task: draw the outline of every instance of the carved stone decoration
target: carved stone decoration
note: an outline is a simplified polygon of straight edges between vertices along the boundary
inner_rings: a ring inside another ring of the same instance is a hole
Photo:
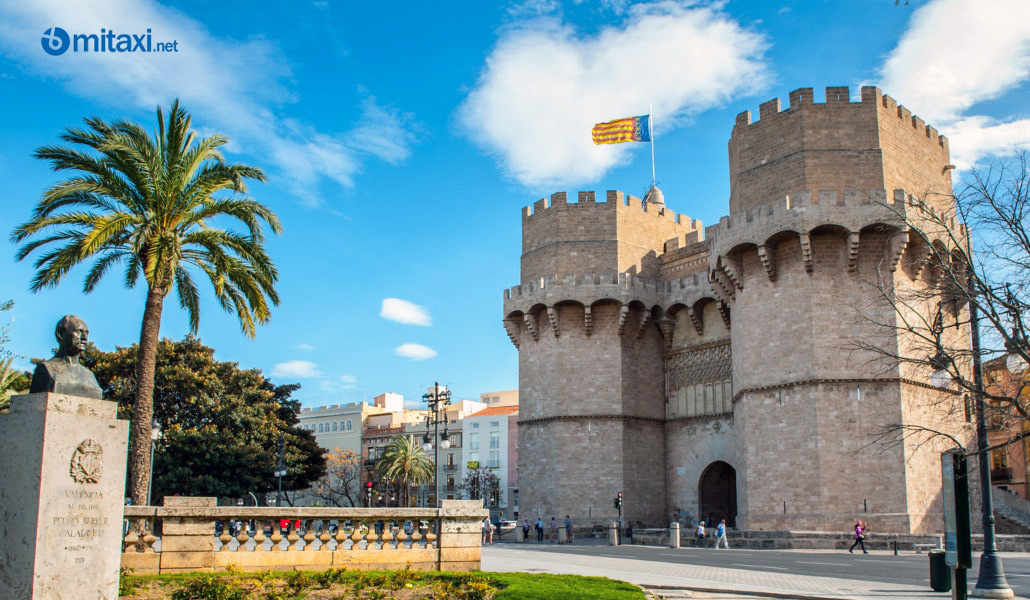
[[[636,338],[640,339],[643,336],[645,331],[648,324],[651,320],[652,316],[650,310],[644,310],[641,315]]]
[[[723,302],[718,302],[717,309],[722,319],[727,330],[729,330],[731,325],[730,318],[730,312],[729,308],[727,304]]]
[[[630,306],[625,304],[621,306],[618,321],[618,335],[622,336],[626,320],[630,310]]]
[[[588,306],[584,306],[584,323],[585,333],[587,337],[591,336],[592,332],[592,307]]]
[[[722,381],[731,378],[732,359],[730,343],[676,353],[668,357],[666,364],[670,389],[676,389],[689,385]]]
[[[515,322],[505,319],[503,322],[504,327],[510,340],[516,348],[520,347],[517,322]]]
[[[76,483],[85,484],[93,484],[98,483],[103,473],[103,450],[100,444],[91,439],[86,439],[77,446],[71,458],[70,465],[70,475]]]
[[[703,319],[703,315],[702,311],[699,311],[692,307],[688,307],[686,310],[689,317],[698,335],[703,336],[704,332]]]
[[[555,307],[547,307],[547,314],[551,325],[553,330],[553,333],[556,338],[560,336],[559,322],[557,308]]]
[[[889,246],[889,253],[888,257],[889,269],[891,272],[895,272],[899,262],[909,242],[909,232],[907,229],[895,233],[891,238]]]
[[[775,256],[775,249],[766,245],[762,245],[757,247],[757,253],[763,268],[768,276],[769,281],[775,281],[776,277]]]
[[[663,337],[664,344],[666,349],[671,348],[673,342],[676,320],[667,316],[664,316],[658,320],[658,325]]]
[[[857,262],[859,253],[860,237],[860,233],[856,232],[853,232],[848,235],[847,241],[848,261],[848,265],[847,267],[849,272],[855,272],[857,268]]]
[[[806,233],[802,233],[799,237],[803,262],[804,262],[806,272],[811,273],[813,272],[813,259],[810,235]]]
[[[535,320],[529,313],[524,314],[523,321],[526,328],[530,333],[534,341],[539,341],[538,333],[534,322]]]

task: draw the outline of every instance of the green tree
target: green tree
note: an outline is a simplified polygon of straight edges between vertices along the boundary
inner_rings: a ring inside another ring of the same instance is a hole
[[[382,456],[376,464],[377,471],[382,480],[394,482],[400,489],[399,502],[401,506],[408,506],[409,486],[427,483],[434,479],[434,465],[432,460],[421,447],[414,443],[409,436],[399,435],[393,438],[386,447]]]
[[[10,396],[16,393],[23,393],[28,390],[31,380],[29,375],[14,368],[13,363],[19,357],[7,348],[10,338],[10,322],[0,326],[0,413],[7,412],[10,404]],[[0,313],[6,312],[12,309],[15,304],[12,300],[0,302]]]
[[[161,428],[162,436],[155,449],[154,500],[168,494],[238,497],[253,492],[259,495],[275,489],[275,449],[280,433],[285,434],[288,476],[284,480],[285,489],[305,489],[325,473],[325,460],[311,432],[297,427],[299,402],[290,397],[300,386],[295,384],[275,386],[256,369],[241,369],[237,363],[214,360],[214,350],[191,335],[180,341],[161,340],[156,350],[154,397],[154,419]],[[134,345],[108,353],[91,346],[84,354],[82,362],[94,371],[107,399],[118,401],[122,416],[132,416],[136,394],[135,377],[138,347]]]
[[[12,242],[25,243],[15,255],[20,261],[39,249],[42,254],[35,261],[36,274],[31,285],[32,292],[57,285],[73,266],[93,261],[84,281],[84,292],[90,293],[113,265],[124,264],[124,284],[131,289],[142,276],[148,286],[139,342],[141,351],[135,372],[136,385],[129,459],[129,490],[133,502],[144,503],[148,492],[150,438],[157,345],[164,301],[174,286],[180,305],[188,312],[191,331],[196,332],[199,325],[199,291],[189,268],[197,269],[209,278],[222,308],[238,316],[244,335],[255,336],[255,322],[264,324],[270,317],[269,303],[278,304],[276,269],[264,250],[264,223],[275,233],[282,231],[279,220],[270,209],[247,196],[246,179],[266,180],[260,169],[226,162],[219,148],[229,141],[219,133],[199,140],[190,128],[191,118],[176,99],[165,122],[161,108],[157,109],[157,128],[153,136],[137,123],[120,120],[110,124],[96,116],[84,119],[88,128],[69,128],[59,137],[72,146],[43,146],[34,153],[37,158],[49,161],[55,171],[72,171],[75,175],[46,189],[30,220],[14,229]],[[214,227],[228,219],[243,223],[246,233]]]

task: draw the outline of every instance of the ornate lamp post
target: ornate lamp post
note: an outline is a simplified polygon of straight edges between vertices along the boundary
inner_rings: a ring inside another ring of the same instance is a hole
[[[977,443],[981,498],[981,514],[983,529],[983,546],[977,583],[972,593],[973,597],[994,598],[1013,598],[1014,594],[1006,580],[1001,559],[997,552],[991,485],[989,457],[987,450],[989,446],[985,410],[978,309],[976,303],[971,301],[969,305],[970,312],[971,341],[973,357],[973,387],[977,424]],[[938,353],[929,360],[934,371],[930,378],[931,385],[944,389],[952,380],[945,367],[950,361],[944,350],[940,339],[943,328],[941,309],[939,304],[932,328]],[[973,272],[970,268],[968,285],[970,291],[974,290]]]
[[[159,422],[155,418],[152,422],[151,434],[150,474],[147,492],[147,506],[151,505],[152,497],[155,449],[158,441],[161,437],[162,433]]]
[[[427,403],[429,411],[426,417],[426,432],[423,438],[423,448],[427,453],[433,449],[433,473],[434,507],[438,507],[439,503],[438,450],[441,446],[445,449],[450,447],[450,442],[448,438],[447,425],[446,407],[450,405],[451,393],[446,387],[441,388],[438,382],[434,382],[434,386],[422,397]],[[442,421],[444,425],[444,432],[439,436],[439,425]],[[443,416],[439,416],[442,408]],[[439,438],[439,444],[434,442]],[[432,438],[429,430],[432,429]]]
[[[285,434],[280,434],[277,446],[277,461],[276,470],[274,474],[278,481],[278,485],[276,497],[276,506],[281,507],[282,481],[282,477],[286,476],[287,472],[285,462],[285,458],[284,454],[285,450]]]

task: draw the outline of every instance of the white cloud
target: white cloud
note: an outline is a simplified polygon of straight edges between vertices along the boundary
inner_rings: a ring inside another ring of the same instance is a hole
[[[395,348],[395,353],[399,356],[409,358],[413,360],[426,360],[436,356],[437,352],[431,348],[417,343],[405,343]]]
[[[324,377],[319,382],[320,389],[325,392],[337,392],[356,389],[357,378],[352,375],[340,375],[335,377]]]
[[[406,324],[425,326],[431,325],[432,321],[431,317],[427,309],[421,306],[402,299],[394,298],[385,298],[382,302],[380,316],[386,319],[395,321],[399,323]]]
[[[595,180],[610,168],[626,160],[634,144],[594,146],[589,135],[594,123],[645,113],[653,101],[657,134],[675,127],[699,112],[723,103],[741,93],[754,93],[765,86],[770,76],[763,55],[766,45],[764,37],[743,28],[715,6],[687,6],[679,2],[668,1],[630,7],[622,27],[606,27],[594,36],[580,36],[573,28],[553,19],[532,19],[504,33],[488,58],[479,81],[460,108],[459,122],[470,137],[496,157],[508,175],[528,186],[560,186]]]
[[[40,76],[56,79],[68,90],[81,96],[99,99],[120,108],[142,108],[167,107],[176,96],[197,117],[193,125],[200,131],[220,131],[235,140],[234,148],[246,148],[251,155],[268,157],[307,205],[316,206],[322,203],[316,187],[325,179],[349,187],[369,156],[392,163],[406,159],[415,138],[407,129],[409,118],[367,96],[364,100],[360,116],[351,127],[328,133],[296,121],[281,119],[275,108],[299,100],[284,83],[291,75],[290,68],[275,43],[257,36],[242,42],[212,35],[201,23],[172,8],[147,0],[76,3],[43,0],[35,2],[8,2],[0,6],[0,48],[6,56]],[[56,25],[71,33],[98,34],[103,27],[116,33],[141,34],[151,28],[153,42],[177,41],[178,53],[99,53],[67,52],[59,56],[48,56],[39,45],[44,30]]]
[[[309,361],[301,360],[293,360],[275,364],[271,371],[271,375],[277,377],[286,377],[307,378],[320,377],[321,375],[317,364]]]
[[[316,347],[310,344],[302,342],[294,344],[294,348],[299,350],[306,351],[313,351],[317,349]]]
[[[1016,148],[1030,146],[1030,119],[996,118],[973,114],[978,103],[998,98],[1030,81],[1030,4],[1024,0],[996,0],[990,3],[976,3],[963,0],[934,0],[914,11],[908,28],[881,68],[880,87],[916,114],[948,136],[954,162],[960,167],[967,167],[986,155],[1008,153]]]

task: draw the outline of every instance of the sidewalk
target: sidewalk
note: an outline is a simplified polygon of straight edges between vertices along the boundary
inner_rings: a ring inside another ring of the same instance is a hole
[[[902,585],[851,579],[797,575],[764,571],[688,565],[655,560],[645,561],[602,556],[552,552],[537,553],[509,544],[482,547],[482,570],[487,571],[552,573],[602,576],[634,583],[669,598],[685,597],[706,598],[740,598],[748,593],[761,598],[773,597],[801,599],[864,600],[868,599],[945,600],[952,597],[950,592],[932,592],[925,585]],[[693,596],[676,590],[698,590]],[[1018,598],[1022,590],[1015,590]]]

